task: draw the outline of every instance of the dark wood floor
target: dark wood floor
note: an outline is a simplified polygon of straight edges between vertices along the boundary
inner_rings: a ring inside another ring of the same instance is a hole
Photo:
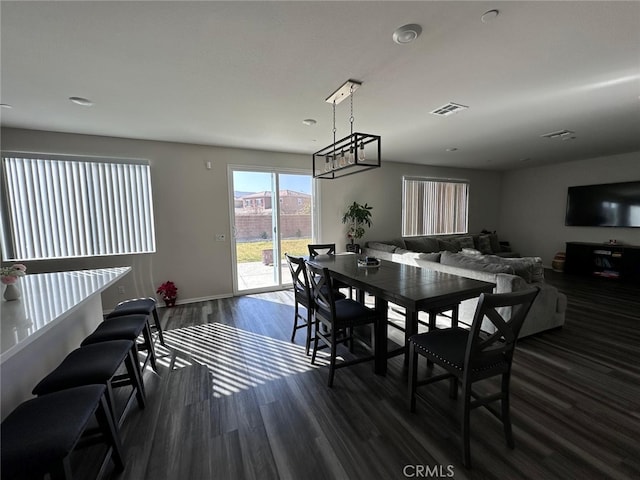
[[[565,327],[519,342],[514,362],[511,394],[515,450],[506,448],[500,423],[483,409],[472,412],[471,450],[473,469],[467,471],[460,463],[458,404],[448,398],[446,384],[427,386],[429,403],[419,402],[416,414],[409,413],[406,404],[406,372],[400,356],[390,360],[387,377],[373,375],[370,362],[337,371],[334,389],[326,388],[326,367],[313,367],[304,352],[301,332],[295,344],[289,342],[293,313],[291,292],[280,292],[198,303],[161,311],[169,349],[158,349],[163,356],[160,376],[146,371],[148,406],[143,412],[134,407],[129,413],[123,429],[127,471],[111,477],[118,480],[167,479],[387,479],[420,478],[428,478],[485,479],[640,479],[640,288],[596,279],[579,279],[549,272],[547,280],[568,294],[569,303]]]

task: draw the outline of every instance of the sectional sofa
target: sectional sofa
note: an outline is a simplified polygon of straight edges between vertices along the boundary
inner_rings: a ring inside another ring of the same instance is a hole
[[[521,257],[517,252],[513,252],[500,243],[496,234],[469,234],[464,235],[409,237],[390,241],[374,242],[367,242],[362,253],[365,255],[489,282],[497,284],[493,292],[500,293],[511,292],[529,288],[533,285],[540,287],[540,291],[520,332],[520,338],[560,327],[564,324],[566,307],[566,296],[554,287],[545,283],[543,266],[540,257]],[[461,303],[459,315],[460,323],[471,324],[477,303],[477,299],[471,299]],[[482,327],[489,332],[493,331],[489,322]]]

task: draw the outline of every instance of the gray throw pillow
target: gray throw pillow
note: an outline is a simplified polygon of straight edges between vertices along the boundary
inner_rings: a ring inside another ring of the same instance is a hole
[[[491,248],[492,252],[496,253],[501,251],[502,250],[501,246],[499,242],[498,235],[494,233],[489,235],[490,242],[491,244]]]
[[[419,254],[418,259],[435,262],[440,262],[441,254],[440,252],[434,252],[430,253],[423,253]]]
[[[377,250],[389,253],[392,253],[396,251],[398,247],[394,245],[388,243],[376,242],[368,242],[367,246],[368,248]]]
[[[474,242],[472,236],[461,236],[454,240],[458,243],[459,248],[462,249],[468,248],[473,249],[475,248]]]
[[[493,253],[491,246],[491,242],[489,236],[487,235],[480,235],[477,239],[477,248],[481,253],[485,254],[489,254]]]
[[[496,264],[508,265],[513,268],[515,274],[521,277],[528,283],[535,283],[544,282],[544,269],[541,257],[506,258],[493,255],[489,255],[485,257],[488,262]]]

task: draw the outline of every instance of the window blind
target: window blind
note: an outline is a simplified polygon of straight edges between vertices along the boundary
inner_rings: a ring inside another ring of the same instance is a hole
[[[409,236],[466,233],[468,224],[468,192],[469,186],[467,181],[415,178],[404,177],[403,182],[403,213],[402,236]]]
[[[149,164],[137,162],[53,159],[49,158],[33,158],[6,155],[2,159],[3,185],[3,256],[9,260],[30,260],[155,252],[155,238]]]

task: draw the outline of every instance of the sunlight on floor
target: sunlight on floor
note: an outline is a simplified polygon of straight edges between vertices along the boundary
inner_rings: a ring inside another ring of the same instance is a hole
[[[304,346],[290,343],[220,323],[206,324],[164,331],[164,336],[167,347],[157,344],[158,363],[172,370],[196,364],[205,366],[210,372],[213,385],[213,393],[216,398],[228,395],[284,377],[310,371],[326,365],[326,352],[319,352],[316,364],[312,366],[310,356],[306,356]]]

